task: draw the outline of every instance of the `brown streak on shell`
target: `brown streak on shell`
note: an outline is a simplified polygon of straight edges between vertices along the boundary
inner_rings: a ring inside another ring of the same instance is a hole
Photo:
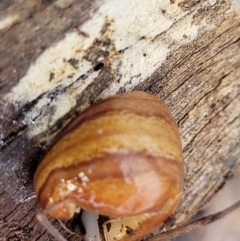
[[[158,118],[152,117],[145,118],[137,115],[128,113],[128,114],[105,115],[91,121],[86,122],[76,128],[71,132],[65,135],[47,154],[39,166],[35,176],[35,181],[37,177],[39,182],[35,183],[35,188],[37,193],[51,171],[57,168],[71,166],[83,161],[89,161],[93,158],[104,156],[107,153],[112,153],[119,150],[123,151],[129,149],[151,155],[160,156],[164,156],[167,158],[173,159],[178,162],[182,163],[181,144],[179,141],[179,135],[176,128],[163,120]]]
[[[160,202],[164,203],[175,194],[178,194],[181,188],[181,175],[175,175],[169,176],[169,172],[174,173],[181,173],[181,165],[176,161],[162,157],[147,156],[142,153],[133,152],[130,150],[126,153],[115,153],[107,154],[103,157],[86,162],[81,162],[76,165],[65,168],[60,168],[52,171],[41,189],[39,193],[39,200],[40,204],[44,209],[47,206],[49,197],[54,197],[61,193],[65,194],[58,198],[59,201],[67,199],[75,200],[77,204],[87,210],[95,210],[105,215],[112,216],[127,216],[158,208]],[[65,193],[60,189],[65,189],[67,180],[73,185],[76,185],[76,189],[71,192]],[[89,181],[83,183],[78,176],[80,172],[85,173]],[[89,200],[94,191],[95,202],[89,202]],[[150,204],[146,199],[156,200]],[[78,192],[79,188],[83,189],[83,193]],[[104,205],[100,207],[99,206],[103,201]],[[167,195],[162,194],[168,190]],[[150,197],[151,195],[158,196],[153,198]],[[91,173],[89,173],[89,167],[91,167]],[[61,180],[65,180],[65,183],[61,183]],[[144,183],[144,187],[139,185]],[[146,178],[143,182],[142,178]],[[145,189],[148,185],[148,190]],[[131,197],[131,203],[129,200]],[[158,179],[155,178],[157,175]]]
[[[165,119],[170,125],[176,125],[172,115],[169,115],[169,111],[164,103],[160,99],[146,93],[138,91],[133,92],[124,94],[117,96],[113,96],[107,99],[100,101],[84,111],[67,126],[60,134],[57,139],[59,139],[86,121],[94,120],[100,116],[115,112],[116,114],[121,112],[126,114],[129,113],[134,113],[140,116],[147,117],[156,117],[161,119]]]

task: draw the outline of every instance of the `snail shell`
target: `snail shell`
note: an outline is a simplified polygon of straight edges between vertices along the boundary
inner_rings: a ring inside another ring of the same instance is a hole
[[[40,205],[49,215],[62,220],[69,220],[79,207],[85,210],[97,212],[110,217],[111,226],[110,230],[105,227],[105,239],[110,240],[116,238],[120,240],[135,240],[143,236],[159,226],[174,212],[179,202],[183,186],[183,160],[180,136],[177,126],[168,108],[158,97],[142,92],[131,92],[104,100],[92,106],[84,111],[63,130],[59,139],[46,155],[37,169],[34,179],[35,191]],[[123,224],[122,233],[119,231]]]

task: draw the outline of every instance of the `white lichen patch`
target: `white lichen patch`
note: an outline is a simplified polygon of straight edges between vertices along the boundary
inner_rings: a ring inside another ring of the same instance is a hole
[[[238,0],[232,0],[231,8],[230,11],[235,13],[239,15],[237,16],[240,16],[240,1]]]
[[[113,60],[113,66],[117,69],[121,61],[121,75],[122,77],[119,83],[112,83],[110,87],[101,95],[101,98],[105,98],[111,95],[116,94],[119,89],[124,86],[126,91],[130,91],[137,85],[146,79],[157,69],[161,66],[170,52],[184,44],[186,44],[196,38],[201,31],[213,28],[213,26],[207,25],[204,20],[201,25],[196,25],[192,24],[192,19],[193,15],[188,12],[183,13],[177,5],[177,3],[172,5],[166,3],[157,5],[157,0],[152,6],[148,1],[148,7],[151,5],[152,10],[150,15],[152,19],[156,19],[145,29],[145,34],[142,33],[143,29],[142,27],[137,33],[141,32],[145,39],[141,41],[139,35],[132,46],[130,43],[131,48],[127,49],[121,58]],[[168,13],[167,19],[161,12],[163,5]],[[127,46],[122,45],[116,41],[119,45],[120,50],[121,49]],[[132,31],[137,31],[139,26],[134,26]],[[155,41],[151,41],[157,36],[160,36]],[[131,30],[131,25],[129,25],[129,26]]]
[[[5,16],[2,18],[0,18],[0,31],[1,31],[5,30],[9,28],[16,23],[19,19],[19,15],[15,14],[13,15]]]
[[[175,1],[172,5],[170,1],[158,0],[148,0],[126,1],[110,0],[112,1],[105,1],[99,8],[79,29],[82,34],[75,30],[69,33],[61,40],[44,51],[30,67],[26,74],[6,97],[8,102],[23,105],[32,101],[41,96],[41,100],[36,104],[31,113],[26,113],[26,120],[29,122],[34,119],[34,124],[29,130],[29,135],[33,136],[46,130],[58,119],[65,114],[76,105],[76,96],[80,94],[98,75],[98,71],[92,71],[94,63],[86,60],[86,54],[90,54],[94,56],[94,46],[93,44],[96,39],[104,41],[105,37],[111,40],[111,50],[115,49],[117,51],[110,51],[110,55],[102,60],[108,62],[115,81],[103,92],[99,98],[105,98],[118,92],[123,86],[126,91],[130,91],[137,85],[145,80],[160,67],[170,53],[181,46],[188,43],[198,36],[200,32],[210,28],[203,19],[202,23],[194,25],[192,20],[197,9],[190,11],[183,11],[179,5],[180,1]],[[72,88],[65,93],[64,91],[51,101],[46,93],[50,93],[56,90],[57,87],[63,89]],[[49,112],[49,119],[44,114],[44,118],[33,118],[40,117],[46,104],[50,104],[54,109],[53,113]],[[84,74],[87,76],[84,80],[77,79]],[[209,7],[210,2],[206,1],[202,3]],[[103,33],[102,30],[108,25],[108,29]],[[121,50],[122,54],[117,53]]]
[[[67,34],[64,39],[45,51],[44,52],[29,69],[26,75],[22,78],[17,86],[12,89],[12,91],[5,97],[10,101],[16,101],[20,103],[30,102],[35,99],[40,95],[45,92],[49,92],[58,86],[58,85],[67,86],[74,81],[78,77],[80,73],[85,73],[92,67],[90,63],[83,59],[85,53],[84,52],[85,48],[91,45],[92,41],[88,37],[86,41],[83,40],[84,37],[79,35],[75,30],[73,33]],[[77,68],[70,64],[70,60],[72,59],[80,61]]]
[[[91,36],[95,35],[97,38],[99,33],[95,28],[107,18],[113,20],[113,26],[114,32],[111,33],[111,37],[114,42],[116,47],[118,50],[126,48],[131,46],[137,42],[141,37],[145,36],[149,38],[153,38],[158,34],[166,30],[176,21],[184,14],[178,6],[178,1],[174,4],[170,4],[169,2],[156,0],[146,1],[125,1],[111,0],[102,5],[98,12],[93,16],[93,18],[81,27],[82,30],[88,32]],[[166,15],[161,12],[166,11]]]

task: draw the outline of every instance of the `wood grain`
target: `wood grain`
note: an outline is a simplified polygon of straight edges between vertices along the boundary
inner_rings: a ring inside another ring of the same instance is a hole
[[[165,4],[161,1],[153,8],[155,1],[151,1],[141,9],[139,4],[123,5],[115,7],[124,15],[123,24],[117,25],[118,15],[115,11],[112,20],[109,14],[94,39],[91,31],[87,32],[83,25],[101,17],[97,14],[112,1],[71,1],[70,6],[64,1],[30,1],[20,4],[3,0],[0,6],[1,15],[0,24],[0,151],[0,210],[0,240],[53,240],[34,218],[40,209],[34,196],[32,180],[38,164],[51,141],[64,126],[81,111],[93,103],[108,96],[133,90],[143,90],[161,97],[169,107],[178,123],[182,137],[185,161],[185,191],[180,205],[176,213],[165,225],[166,229],[187,221],[203,208],[231,177],[239,171],[240,135],[240,27],[239,2],[234,0],[220,1],[171,1]],[[70,35],[74,41],[80,38],[79,43],[89,43],[88,47],[79,55],[78,49],[71,55],[64,52],[67,48],[66,41]],[[69,240],[79,240],[76,235],[67,234],[56,221],[51,220]],[[41,71],[26,80],[33,68],[39,66]],[[80,69],[84,61],[88,61],[90,67],[86,71]],[[10,15],[13,22],[4,25],[3,19]],[[122,25],[126,26],[123,34],[114,36]],[[60,57],[48,62],[47,53]],[[165,19],[160,24],[154,16]],[[143,32],[133,32],[140,25]],[[134,23],[131,18],[134,14],[138,14]],[[127,11],[132,5],[137,11]],[[56,46],[62,51],[55,53]],[[46,81],[44,75],[49,68]],[[51,64],[56,64],[54,72]],[[144,14],[149,17],[143,21]],[[16,14],[21,17],[13,18]],[[169,27],[165,27],[169,20]],[[60,58],[61,64],[57,65]]]

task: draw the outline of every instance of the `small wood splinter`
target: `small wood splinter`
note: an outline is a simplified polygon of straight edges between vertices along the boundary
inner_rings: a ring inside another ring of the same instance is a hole
[[[46,229],[56,240],[61,241],[67,241],[60,233],[51,223],[47,218],[46,215],[51,212],[60,207],[61,208],[63,204],[75,203],[71,200],[68,199],[52,205],[46,209],[42,210],[38,213],[36,217],[38,220]],[[64,224],[61,220],[57,219],[61,226],[68,232],[72,234],[76,234],[75,233],[69,230]]]
[[[193,221],[192,222],[175,228],[159,234],[148,239],[148,241],[160,241],[168,239],[171,239],[189,232],[198,228],[212,223],[219,220],[219,219],[223,218],[227,215],[231,213],[237,209],[240,208],[240,200],[238,201],[229,207],[223,210],[213,214],[208,215]]]
[[[37,217],[38,221],[44,226],[49,233],[50,234],[54,237],[55,237],[56,240],[61,241],[67,241],[59,232],[51,223],[44,214],[40,212],[41,213],[38,213],[36,217]]]

